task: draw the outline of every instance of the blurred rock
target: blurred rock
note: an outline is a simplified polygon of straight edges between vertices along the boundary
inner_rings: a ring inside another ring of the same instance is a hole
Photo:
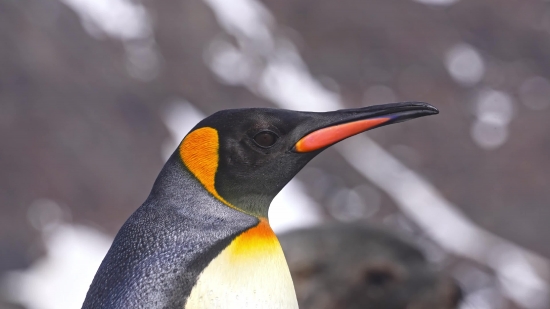
[[[428,263],[421,251],[406,240],[388,231],[356,224],[335,224],[304,230],[298,230],[282,235],[280,240],[287,258],[297,293],[300,308],[331,309],[349,308],[374,309],[456,309],[462,296],[460,288],[450,279],[434,269],[434,265]]]

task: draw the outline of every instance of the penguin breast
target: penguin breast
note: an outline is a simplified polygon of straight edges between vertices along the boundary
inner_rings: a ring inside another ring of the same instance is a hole
[[[247,230],[233,240],[201,273],[186,302],[185,309],[240,308],[289,309],[298,308],[295,292],[289,269],[279,242],[266,220],[262,219],[258,225]]]

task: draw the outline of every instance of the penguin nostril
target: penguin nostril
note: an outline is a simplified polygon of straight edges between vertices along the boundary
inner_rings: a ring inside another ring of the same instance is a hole
[[[266,148],[273,146],[276,142],[278,138],[278,136],[274,133],[270,131],[262,131],[254,136],[254,140],[257,145],[261,147]]]

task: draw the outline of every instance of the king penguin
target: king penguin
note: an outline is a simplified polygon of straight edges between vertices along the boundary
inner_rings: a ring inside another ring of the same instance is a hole
[[[370,129],[423,116],[437,114],[438,110],[429,104],[417,102],[405,102],[320,113],[261,108],[237,109],[220,111],[202,120],[188,133],[162,169],[147,199],[130,217],[121,228],[95,276],[83,304],[84,309],[160,308],[175,309],[255,308],[266,309],[285,309],[298,308],[293,284],[283,252],[267,218],[270,203],[275,196],[312,158],[331,145],[351,136]]]

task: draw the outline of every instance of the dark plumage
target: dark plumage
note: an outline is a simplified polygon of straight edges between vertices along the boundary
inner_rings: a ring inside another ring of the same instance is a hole
[[[149,197],[121,228],[93,281],[84,303],[83,309],[102,308],[183,308],[187,297],[199,274],[207,265],[237,234],[258,223],[258,219],[228,207],[207,193],[198,181],[193,178],[174,153],[162,170]]]

